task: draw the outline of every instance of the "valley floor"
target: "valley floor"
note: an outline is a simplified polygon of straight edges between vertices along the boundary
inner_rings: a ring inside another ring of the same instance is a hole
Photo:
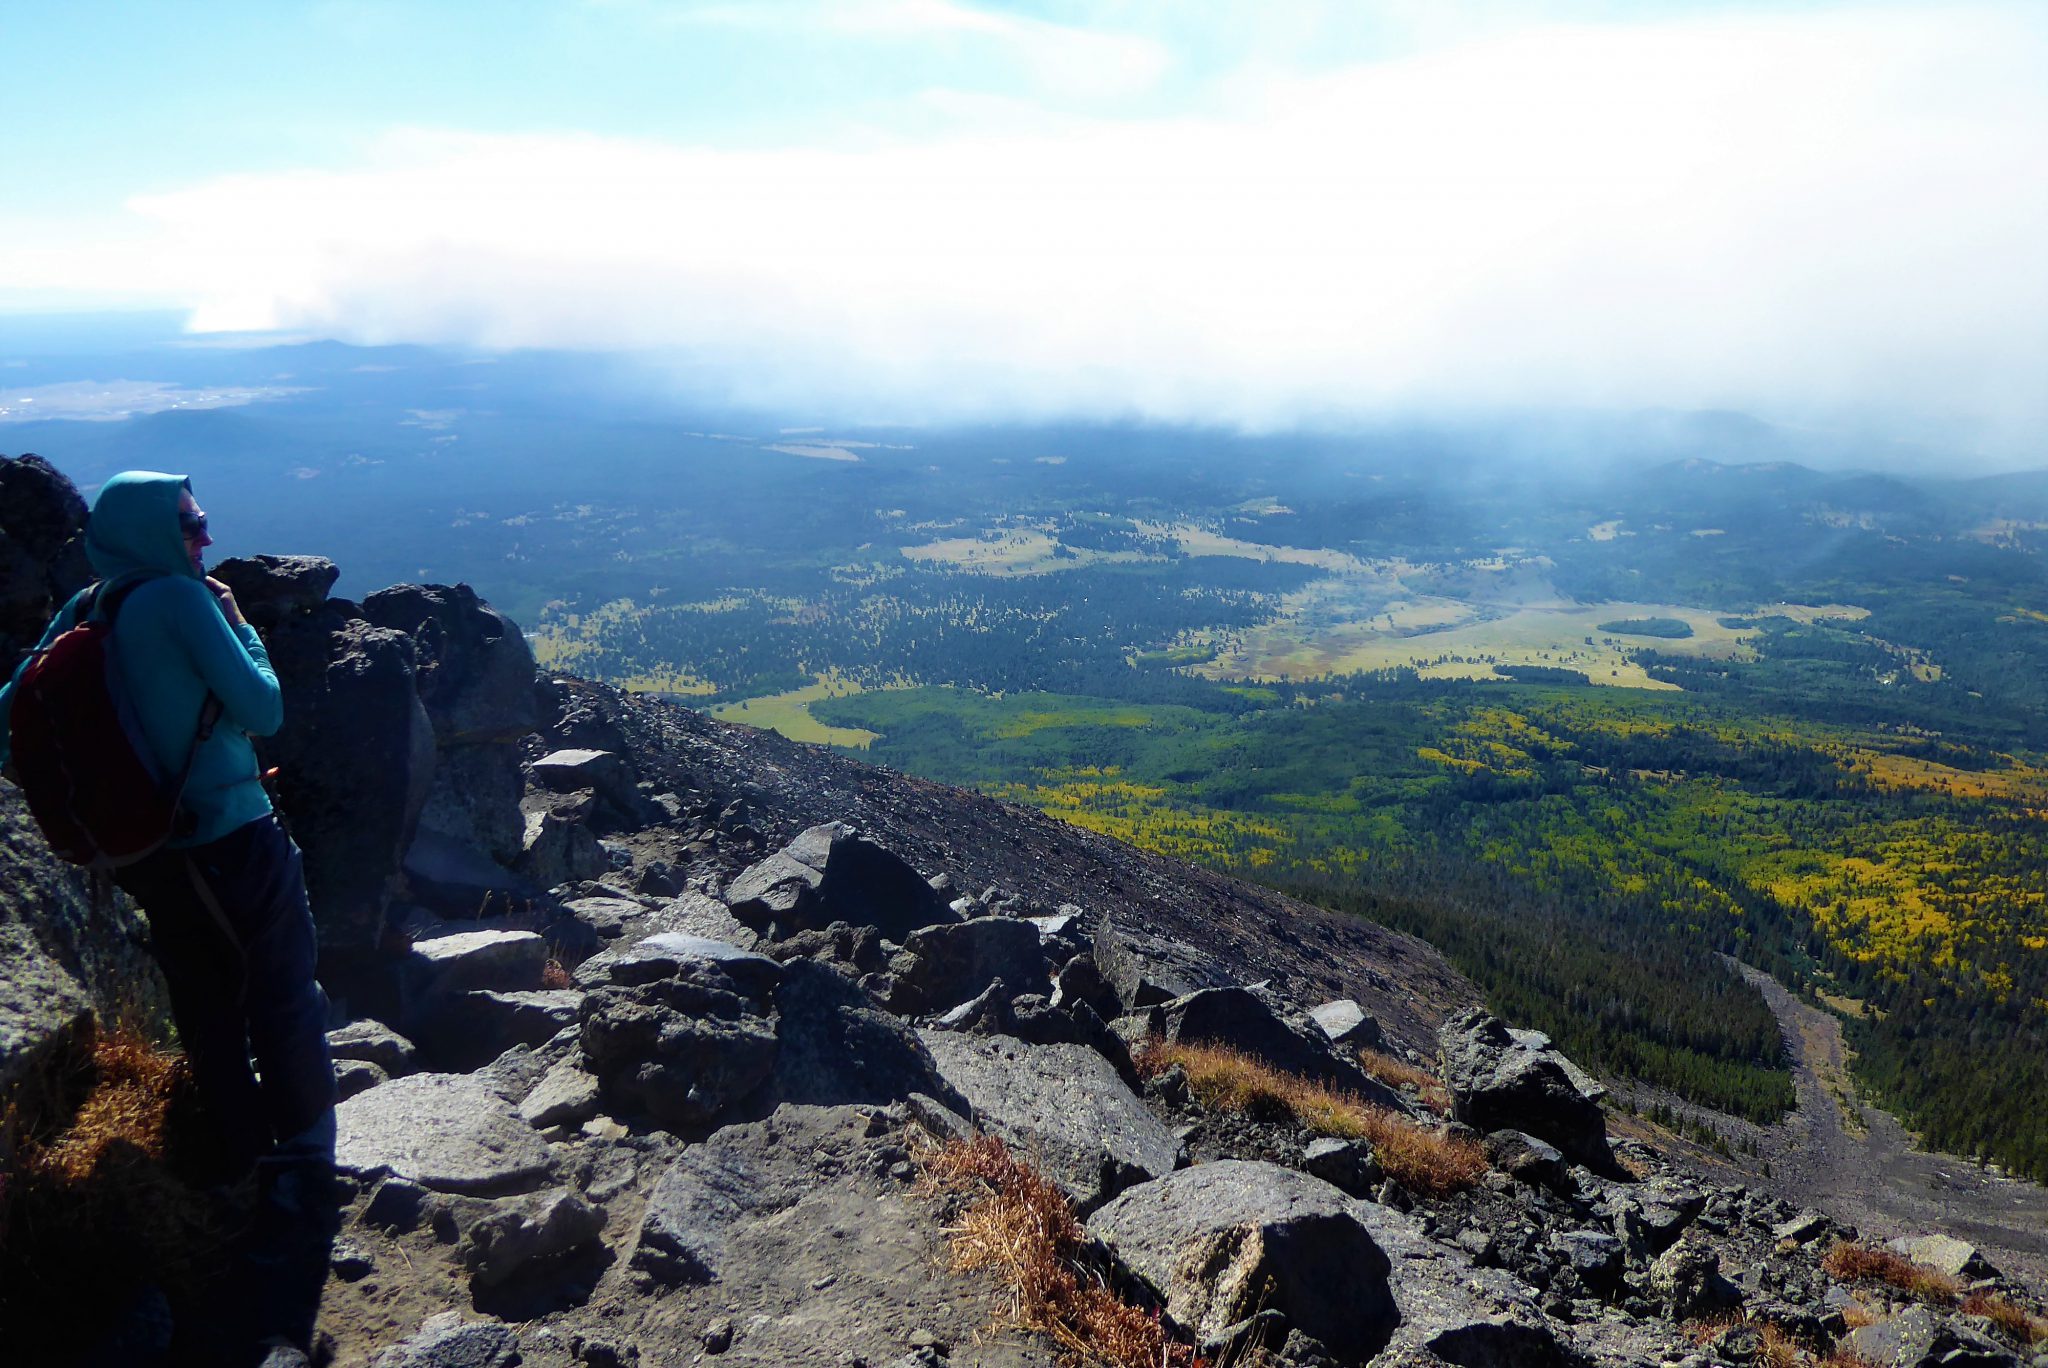
[[[1798,1107],[1779,1125],[1763,1134],[1773,1176],[1761,1182],[1787,1199],[1814,1206],[1872,1233],[1945,1231],[1978,1245],[2004,1271],[2048,1286],[2048,1187],[2011,1179],[1964,1158],[1916,1149],[1910,1133],[1891,1114],[1857,1099],[1846,1089],[1848,1053],[1838,1018],[1801,1000],[1768,975],[1744,965],[1741,971],[1761,992],[1784,1028],[1792,1060]]]

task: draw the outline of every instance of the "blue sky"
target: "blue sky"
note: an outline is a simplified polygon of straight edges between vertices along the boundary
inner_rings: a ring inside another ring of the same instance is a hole
[[[1884,411],[1921,424],[1966,423],[1997,444],[2039,442],[2048,351],[2048,190],[2037,170],[2048,158],[2048,16],[2032,4],[1166,3],[981,5],[964,0],[522,0],[494,3],[15,3],[0,9],[9,192],[0,209],[0,311],[169,306],[205,329],[275,329],[364,340],[624,348],[662,356],[748,400],[866,404],[881,415],[1115,414],[1270,425],[1404,404],[1729,404],[1791,417]]]

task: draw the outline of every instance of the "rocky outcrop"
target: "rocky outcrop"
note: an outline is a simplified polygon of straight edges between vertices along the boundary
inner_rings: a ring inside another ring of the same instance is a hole
[[[1134,1188],[1094,1214],[1087,1226],[1160,1299],[1169,1315],[1201,1339],[1220,1339],[1229,1328],[1267,1310],[1277,1312],[1287,1329],[1311,1337],[1342,1362],[1364,1362],[1386,1345],[1400,1319],[1387,1280],[1390,1264],[1351,1198],[1321,1180],[1273,1164],[1226,1161],[1191,1168]]]
[[[317,1255],[326,1361],[419,1367],[463,1363],[599,1368],[645,1361],[1050,1366],[1064,1351],[1023,1331],[984,1335],[1005,1295],[981,1274],[945,1274],[935,1263],[972,1197],[919,1182],[934,1143],[992,1134],[1041,1169],[1087,1219],[1086,1278],[1161,1311],[1170,1334],[1214,1360],[1293,1367],[1754,1362],[1767,1322],[1817,1355],[1840,1343],[1880,1362],[2015,1362],[2017,1345],[1990,1321],[1947,1307],[1918,1312],[1882,1285],[1834,1286],[1821,1262],[1844,1228],[1755,1191],[1687,1176],[1645,1144],[1621,1141],[1629,1173],[1610,1166],[1595,1084],[1539,1036],[1476,1013],[1451,1018],[1440,1043],[1457,1124],[1378,1089],[1354,1067],[1361,1045],[1415,1059],[1470,990],[1417,943],[983,799],[901,778],[579,680],[520,685],[528,667],[512,627],[461,587],[387,590],[360,608],[331,598],[331,564],[267,557],[244,572],[243,601],[302,697],[293,724],[330,726],[355,699],[399,738],[380,753],[346,728],[307,746],[286,796],[303,842],[327,852],[318,899],[329,948],[371,958],[331,1039],[352,1093],[338,1111],[333,1243]],[[0,825],[0,1063],[81,1034],[105,940],[67,949],[36,918],[89,920],[72,884]],[[1125,1040],[1154,1029],[1181,1043],[1215,1042],[1382,1103],[1406,1129],[1357,1138],[1358,1123],[1206,1102],[1178,1069],[1140,1080]],[[1438,1184],[1404,1146],[1482,1140],[1491,1170]],[[2032,1303],[1973,1253],[1916,1243],[1907,1253]],[[158,1295],[164,1323],[205,1323],[204,1308]],[[61,972],[16,969],[28,944]],[[1849,1299],[1879,1322],[1849,1334]],[[1686,1322],[1742,1314],[1699,1338]]]
[[[1084,1214],[1131,1186],[1170,1174],[1184,1158],[1174,1137],[1125,1084],[1112,1065],[1094,1050],[1075,1044],[1034,1045],[1012,1037],[964,1035],[929,1030],[920,1037],[931,1052],[941,1076],[967,1100],[975,1124],[1007,1141],[1018,1152],[1032,1155]]]
[[[408,637],[348,615],[346,606],[331,600],[277,622],[265,642],[284,693],[285,721],[277,735],[257,742],[260,760],[279,769],[275,792],[304,855],[305,877],[323,949],[344,957],[369,955],[383,937],[388,906],[400,886],[401,864],[432,782],[435,755],[432,725],[415,689],[415,653]],[[229,561],[215,571],[240,592],[260,579],[253,563]]]
[[[1406,1109],[1398,1094],[1367,1077],[1356,1063],[1336,1046],[1313,1019],[1255,989],[1235,986],[1200,990],[1164,1003],[1159,1009],[1164,1038],[1175,1043],[1218,1045],[1255,1057],[1284,1072],[1348,1091],[1383,1106]]]
[[[1596,1088],[1541,1037],[1519,1038],[1507,1025],[1477,1007],[1446,1020],[1439,1034],[1440,1062],[1456,1119],[1481,1131],[1516,1129],[1549,1142],[1574,1161],[1603,1172],[1614,1168]]]
[[[903,950],[888,964],[892,982],[887,1001],[891,1010],[903,1015],[918,1015],[948,1008],[971,1000],[999,980],[1010,995],[1029,993],[1043,995],[1051,991],[1038,930],[1030,921],[980,917],[970,921],[930,926],[910,932]]]
[[[726,899],[737,917],[759,930],[772,925],[782,934],[823,928],[835,922],[873,926],[887,939],[902,942],[917,929],[957,918],[916,870],[898,856],[843,823],[825,823],[802,832],[783,849],[745,871],[729,888]]]
[[[629,1113],[643,1113],[670,1127],[696,1128],[722,1116],[761,1088],[773,1074],[779,1051],[775,991],[784,978],[783,966],[767,957],[691,937],[670,934],[642,942],[638,952],[606,964],[603,981],[590,992],[582,1008],[581,1043],[585,1065],[599,1080],[610,1104]]]
[[[85,554],[83,531],[87,515],[86,504],[70,481],[41,457],[29,454],[16,458],[0,457],[0,671],[10,678],[23,655],[33,648],[57,610],[92,579],[91,569]]]

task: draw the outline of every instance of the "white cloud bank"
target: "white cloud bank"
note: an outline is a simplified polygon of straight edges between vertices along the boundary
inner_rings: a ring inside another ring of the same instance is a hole
[[[1726,404],[1782,414],[1880,411],[1961,423],[2009,450],[2048,429],[2048,31],[2030,10],[1940,6],[1526,31],[1406,60],[1239,85],[1229,110],[1196,119],[1049,122],[1036,132],[846,150],[727,151],[575,136],[392,135],[357,169],[223,179],[133,202],[155,235],[112,256],[52,247],[31,269],[120,280],[197,299],[198,329],[313,329],[355,339],[664,350],[692,380],[731,397],[874,417],[1117,415],[1268,425],[1334,420],[1396,404]]]

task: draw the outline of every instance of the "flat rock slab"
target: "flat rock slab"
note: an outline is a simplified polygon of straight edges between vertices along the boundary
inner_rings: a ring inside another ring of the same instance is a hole
[[[545,940],[533,931],[479,930],[415,941],[410,949],[413,962],[439,992],[472,989],[522,990],[539,988],[548,952]]]
[[[438,1191],[454,1193],[492,1193],[522,1190],[543,1181],[553,1169],[550,1148],[500,1094],[483,1081],[467,1075],[417,1074],[389,1082],[342,1102],[336,1111],[336,1166],[340,1171],[366,1176],[389,1173]]]
[[[1388,1285],[1389,1260],[1360,1216],[1372,1204],[1356,1202],[1328,1183],[1286,1167],[1258,1161],[1226,1160],[1190,1168],[1129,1190],[1094,1214],[1086,1227],[1162,1298],[1170,1315],[1202,1337],[1211,1337],[1268,1307],[1279,1310],[1293,1327],[1320,1340],[1341,1361],[1366,1361],[1386,1345],[1397,1323],[1395,1301]]]
[[[1998,1272],[1975,1247],[1960,1239],[1939,1233],[1897,1237],[1888,1242],[1888,1248],[1914,1263],[1950,1277],[1963,1278],[1997,1277]]]
[[[874,1108],[783,1106],[762,1121],[729,1126],[679,1154],[651,1195],[628,1271],[662,1285],[652,1322],[633,1334],[643,1363],[747,1365],[751,1368],[825,1368],[863,1361],[881,1368],[901,1362],[916,1333],[925,1332],[952,1346],[950,1356],[921,1360],[962,1368],[1051,1368],[1061,1360],[1055,1346],[1037,1338],[988,1328],[1000,1314],[997,1291],[988,1275],[940,1272],[946,1244],[937,1209],[909,1179],[889,1176],[906,1138],[900,1127],[878,1127]],[[731,1346],[717,1357],[702,1356],[701,1330],[717,1319],[731,1322]]]
[[[1093,1049],[1077,1044],[1034,1045],[1005,1035],[980,1036],[941,1031],[920,1032],[943,1077],[969,1101],[980,1125],[1019,1152],[1035,1159],[1085,1214],[1134,1184],[1165,1176],[1176,1168],[1179,1146],[1170,1132],[1126,1086],[1112,1065]]]
[[[432,1322],[420,1332],[376,1358],[372,1368],[513,1368],[521,1359],[516,1334],[510,1326],[488,1322],[437,1324]]]
[[[1312,1009],[1310,1015],[1333,1043],[1346,1047],[1380,1049],[1385,1043],[1380,1026],[1352,999],[1340,999],[1325,1003]]]

